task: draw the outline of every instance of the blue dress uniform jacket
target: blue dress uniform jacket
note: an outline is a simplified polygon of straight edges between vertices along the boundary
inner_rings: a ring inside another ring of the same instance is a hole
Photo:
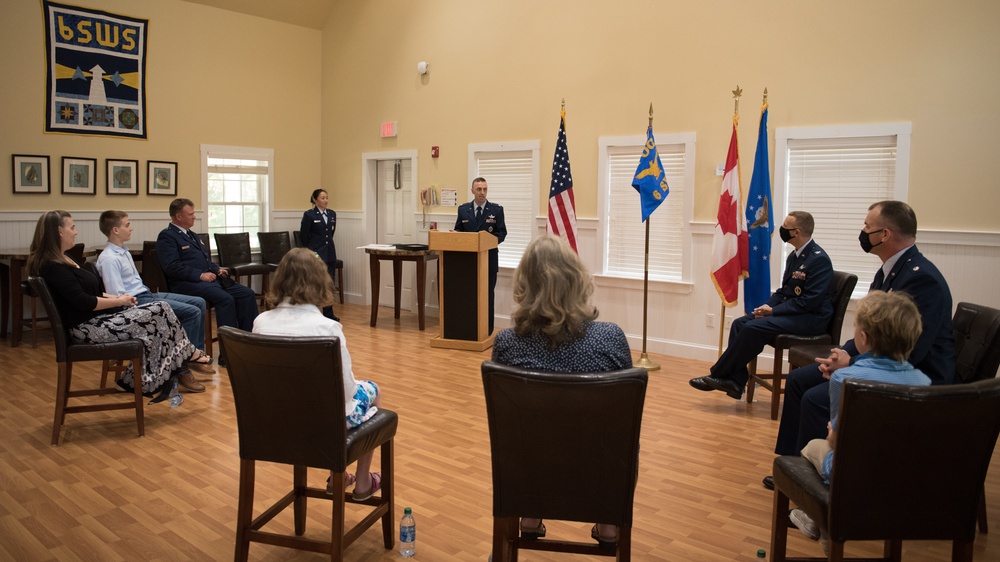
[[[869,290],[902,291],[912,297],[921,315],[922,331],[907,361],[928,376],[932,385],[958,383],[955,371],[955,344],[951,318],[952,310],[952,299],[947,282],[936,266],[920,253],[915,244],[901,255],[881,285],[871,284]],[[796,454],[809,440],[826,436],[826,424],[831,418],[829,395],[829,381],[823,377],[816,365],[809,365],[794,370],[788,375],[782,414],[776,443],[775,452],[780,455]],[[839,347],[854,357],[859,354],[852,338]]]
[[[328,208],[324,212],[315,207],[303,213],[300,228],[300,237],[302,245],[316,252],[329,268],[337,261],[336,251],[333,238],[336,230],[336,212]],[[327,217],[324,222],[324,213]]]
[[[817,335],[825,332],[833,315],[833,307],[829,291],[833,276],[832,262],[827,254],[816,242],[811,240],[804,246],[799,254],[791,253],[786,261],[782,286],[772,294],[767,303],[772,309],[770,316],[755,318],[751,315],[745,315],[733,321],[730,332],[728,347],[716,363],[710,369],[712,378],[731,379],[741,386],[745,385],[749,376],[747,364],[762,351],[775,334]]]
[[[476,219],[475,201],[466,202],[459,206],[457,217],[454,230],[461,232],[471,232],[486,231],[498,238],[498,244],[504,242],[507,232],[504,217],[503,207],[487,200],[483,205],[481,219]],[[494,321],[494,292],[497,278],[498,266],[498,249],[491,249],[488,253],[489,264],[488,268],[489,274],[489,332],[493,333]]]
[[[193,231],[189,231],[191,237],[175,225],[171,224],[159,233],[156,245],[157,256],[172,292],[201,297],[212,304],[216,310],[217,325],[222,326],[231,326],[247,331],[252,330],[253,322],[258,313],[256,297],[252,289],[244,285],[234,282],[225,287],[217,280],[210,282],[200,281],[201,273],[211,272],[219,276],[220,267],[211,261],[207,250]]]

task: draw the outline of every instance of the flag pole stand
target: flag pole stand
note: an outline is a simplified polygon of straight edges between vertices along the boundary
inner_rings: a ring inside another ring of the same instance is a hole
[[[649,246],[650,227],[649,223],[651,216],[646,220],[645,243],[644,277],[643,290],[643,327],[642,350],[641,355],[636,366],[646,369],[648,371],[655,371],[660,369],[660,365],[649,359],[646,349],[647,337],[648,290],[648,268]]]

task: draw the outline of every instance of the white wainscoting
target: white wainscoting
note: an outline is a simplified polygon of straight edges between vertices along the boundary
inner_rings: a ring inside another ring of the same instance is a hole
[[[690,246],[693,276],[687,283],[651,282],[649,286],[646,327],[646,349],[650,352],[710,361],[716,357],[720,329],[706,326],[706,316],[713,313],[719,326],[722,311],[717,294],[708,274],[714,223],[692,223]],[[922,231],[917,239],[920,250],[937,265],[949,282],[954,304],[964,301],[1000,308],[1000,297],[991,281],[1000,277],[1000,233],[941,231]],[[617,323],[623,328],[633,349],[642,350],[643,318],[643,293],[641,280],[625,279],[596,275],[594,302],[601,312],[600,319]],[[345,300],[358,304],[370,304],[369,259],[360,247],[374,241],[365,239],[365,215],[359,211],[338,211],[338,229],[336,237],[339,258],[344,261]],[[0,212],[0,246],[7,248],[27,248],[40,211],[18,212]],[[582,258],[591,271],[599,271],[601,265],[597,233],[600,222],[595,219],[579,219],[578,224],[578,247]],[[130,213],[134,231],[130,245],[141,245],[142,240],[153,240],[168,221],[165,210]],[[500,268],[496,293],[497,328],[507,327],[513,306],[510,268]],[[76,212],[74,216],[80,241],[90,247],[106,243],[97,226],[98,212]],[[302,211],[277,211],[272,216],[272,230],[298,231]],[[428,273],[427,315],[437,316],[437,276],[433,268]],[[427,214],[426,223],[436,222],[443,231],[454,224],[454,213]],[[427,229],[422,215],[414,215],[420,242],[427,243]],[[853,333],[853,305],[845,321],[843,340]],[[545,217],[536,217],[535,235],[545,233]],[[729,319],[743,313],[740,305],[725,311]],[[204,232],[200,218],[194,230]]]

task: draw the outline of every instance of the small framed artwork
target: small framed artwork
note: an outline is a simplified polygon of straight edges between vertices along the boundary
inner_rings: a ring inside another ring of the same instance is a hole
[[[106,159],[106,169],[107,195],[138,195],[138,160],[131,160]]]
[[[12,161],[13,180],[12,184],[14,193],[50,193],[50,170],[49,157],[40,155],[23,155],[13,154]]]
[[[148,161],[147,180],[147,195],[161,195],[176,196],[177,192],[177,162]]]
[[[92,158],[62,157],[62,193],[67,194],[73,194],[96,195],[96,173],[97,160]]]

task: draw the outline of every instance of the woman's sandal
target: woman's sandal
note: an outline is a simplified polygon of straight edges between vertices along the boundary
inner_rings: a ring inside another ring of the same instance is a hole
[[[537,527],[533,528],[526,528],[522,525],[519,525],[521,538],[528,540],[534,540],[546,537],[546,530],[543,521],[539,520]]]
[[[203,373],[215,373],[215,369],[212,366],[212,357],[199,350],[195,350],[198,351],[198,355],[184,362],[185,366],[193,370]]]
[[[358,501],[366,500],[370,498],[381,489],[381,474],[378,472],[370,472],[371,488],[364,492],[357,492],[357,485],[355,485],[355,490],[352,495],[353,500]]]
[[[618,536],[617,528],[613,538],[602,537],[599,533],[597,524],[594,524],[591,535],[593,539],[597,541],[600,547],[605,549],[614,550],[617,548]]]
[[[355,484],[356,478],[354,474],[346,473],[344,479],[344,492],[349,487],[354,484]],[[327,494],[332,495],[334,494],[334,490],[331,489],[332,475],[327,479]]]

